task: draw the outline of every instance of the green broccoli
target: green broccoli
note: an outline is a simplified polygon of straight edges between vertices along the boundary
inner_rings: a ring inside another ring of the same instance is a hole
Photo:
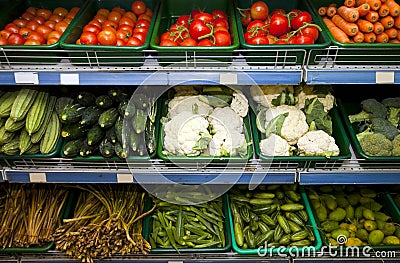
[[[383,134],[387,139],[392,140],[393,140],[395,136],[399,134],[399,132],[395,126],[389,121],[383,118],[372,118],[371,123],[372,123],[371,127],[374,132]]]
[[[356,114],[348,116],[350,123],[366,122],[370,121],[371,117],[371,114],[363,110],[362,111]]]
[[[396,127],[398,127],[400,123],[400,108],[390,107],[388,109],[388,120]]]
[[[377,99],[366,99],[361,102],[362,109],[367,112],[370,113],[372,118],[386,118],[387,112],[385,105],[384,105],[376,100]]]
[[[367,155],[374,156],[391,156],[393,147],[392,142],[386,138],[383,134],[371,132],[369,128],[363,132],[358,134],[357,133],[357,137],[361,146],[363,150]]]
[[[400,156],[400,135],[398,135],[393,139],[392,143],[393,147],[392,154],[394,156]]]
[[[384,106],[390,108],[388,107],[400,108],[400,97],[389,97],[391,98],[386,98],[382,100],[382,103]]]

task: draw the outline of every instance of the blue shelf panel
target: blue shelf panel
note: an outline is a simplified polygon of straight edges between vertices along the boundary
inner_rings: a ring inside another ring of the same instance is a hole
[[[379,172],[366,172],[358,171],[356,172],[342,172],[335,173],[327,172],[306,172],[304,173],[300,172],[299,179],[299,183],[303,185],[312,185],[335,184],[393,184],[400,184],[400,172],[389,172],[385,171]]]
[[[366,69],[360,70],[355,70],[351,69],[336,70],[332,69],[320,70],[306,70],[306,83],[309,84],[400,84],[400,70],[370,70]]]

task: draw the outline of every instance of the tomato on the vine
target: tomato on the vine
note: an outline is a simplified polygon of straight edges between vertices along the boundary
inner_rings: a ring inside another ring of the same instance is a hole
[[[160,43],[160,46],[178,46],[178,43],[175,42],[171,40],[165,39],[166,40],[162,40]]]
[[[279,14],[283,15],[287,13],[286,12],[284,9],[274,9],[270,14],[269,16],[271,16],[275,14]]]
[[[299,33],[297,34],[301,35],[308,34],[313,36],[314,41],[316,41],[318,39],[319,35],[319,29],[317,27],[313,26],[307,26],[307,27],[300,29]]]
[[[257,37],[250,38],[247,42],[248,44],[257,45],[263,45],[270,44],[269,39],[265,36],[255,36]]]
[[[269,26],[269,32],[273,35],[278,37],[290,31],[289,24],[287,17],[281,14],[274,14],[271,18]]]
[[[211,32],[211,28],[206,25],[204,21],[198,20],[194,20],[190,25],[189,31],[190,35],[194,40],[198,41],[199,38],[210,34]]]
[[[254,21],[250,22],[246,29],[246,31],[254,31],[256,29],[260,28],[262,29],[266,29],[267,27],[267,25],[263,22],[265,21],[259,20],[252,20]]]
[[[214,36],[215,40],[215,45],[218,46],[227,46],[231,45],[231,37],[229,33],[225,31],[217,31],[219,32],[215,32]]]
[[[224,27],[228,29],[229,29],[229,24],[227,20],[222,18],[219,18],[215,19],[214,23],[214,27],[218,27],[219,26]]]
[[[181,42],[180,45],[181,46],[196,46],[198,45],[197,41],[192,38],[187,38]]]
[[[291,42],[294,44],[314,44],[314,39],[312,35],[307,34],[303,34],[303,35],[294,36]]]
[[[203,39],[198,42],[198,46],[214,46],[214,43],[209,39]]]
[[[252,19],[257,19],[264,20],[268,17],[268,13],[269,11],[268,6],[265,2],[261,1],[256,1],[258,2],[253,3],[250,9],[250,12]]]
[[[244,11],[240,13],[242,14],[241,15],[240,20],[242,25],[246,27],[252,20],[251,15],[249,11]]]
[[[194,9],[191,13],[190,16],[192,18],[193,18],[198,14],[203,13],[203,10],[199,8]]]
[[[214,24],[214,19],[212,15],[208,13],[202,12],[204,13],[200,13],[196,15],[195,14],[194,20],[200,20],[206,23],[213,24]]]
[[[176,25],[185,26],[183,27],[188,27],[189,25],[189,18],[191,18],[187,15],[182,15],[180,16],[179,16],[176,22]]]
[[[310,13],[306,11],[302,11],[296,15],[293,18],[292,17],[290,21],[291,27],[294,31],[295,30],[301,27],[305,23],[311,23],[312,21],[312,17]]]
[[[228,20],[228,17],[226,13],[222,10],[215,10],[212,13],[212,17],[213,15],[214,19],[221,18],[224,18],[222,19]]]

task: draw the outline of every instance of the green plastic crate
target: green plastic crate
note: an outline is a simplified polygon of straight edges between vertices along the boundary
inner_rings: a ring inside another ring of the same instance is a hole
[[[189,60],[193,59],[195,55],[197,60],[202,59],[230,62],[231,60],[232,51],[239,47],[239,39],[237,33],[237,29],[233,4],[228,0],[219,1],[201,0],[194,0],[190,1],[182,0],[165,0],[161,4],[152,36],[150,44],[151,48],[158,51],[158,60],[163,63],[173,62],[181,62],[184,56]],[[165,47],[159,45],[159,39],[163,33],[167,31],[171,25],[173,25],[179,16],[185,14],[189,15],[189,13],[196,8],[200,8],[206,12],[211,12],[217,9],[223,10],[228,16],[230,20],[230,27],[232,39],[232,45],[228,46],[208,47],[183,47],[179,46],[175,47]],[[226,56],[226,58],[220,56]]]
[[[50,45],[32,45],[28,46],[24,45],[14,46],[12,45],[0,46],[0,48],[4,48],[9,62],[26,63],[56,63],[60,61],[62,54],[57,53],[56,51],[52,52],[51,51],[60,48],[61,39],[57,42]],[[73,7],[80,7],[85,4],[85,0],[73,0],[69,1],[57,0],[20,0],[22,1],[12,2],[11,8],[7,9],[2,9],[3,12],[0,15],[0,28],[2,28],[9,23],[23,14],[26,9],[31,6],[38,8],[44,8],[52,10],[57,7],[64,7],[69,10]],[[65,36],[68,30],[76,20],[76,18],[82,10],[80,10],[70,24],[62,36]],[[0,62],[7,62],[4,58],[0,57]],[[11,49],[22,50],[20,51],[7,51],[7,49]],[[44,51],[42,52],[32,52],[36,50]],[[21,56],[27,57],[22,59]]]
[[[9,254],[24,253],[43,253],[48,251],[54,247],[55,243],[53,242],[49,242],[46,246],[40,247],[17,248],[0,248],[0,254],[5,253]],[[72,210],[73,197],[73,193],[69,191],[67,199],[64,204],[61,211],[60,212],[60,222],[64,219],[69,217]]]
[[[302,199],[301,201],[304,206],[306,211],[309,218],[308,225],[312,227],[313,235],[314,233],[315,239],[314,243],[312,246],[296,248],[292,248],[288,247],[284,249],[282,248],[266,248],[244,249],[239,247],[236,242],[234,229],[233,216],[231,211],[229,199],[228,200],[228,207],[230,226],[230,230],[232,238],[232,247],[234,251],[241,255],[256,255],[260,252],[262,255],[279,254],[283,254],[296,253],[298,252],[307,254],[307,252],[318,251],[322,246],[322,240],[320,235],[317,229],[317,225],[314,214],[312,210],[307,196],[303,188],[300,186],[300,191]]]
[[[240,19],[240,13],[236,9],[236,19],[239,37],[241,46],[246,49],[251,50],[259,49],[260,50],[274,50],[270,52],[247,52],[247,56],[253,56],[247,58],[247,62],[250,64],[274,63],[275,62],[279,63],[302,65],[305,58],[305,53],[299,50],[323,49],[329,46],[330,42],[329,38],[325,30],[321,31],[317,40],[314,44],[294,45],[258,45],[248,44],[245,42],[244,35],[246,29],[242,25]],[[277,9],[283,9],[288,12],[293,9],[299,9],[303,11],[308,11],[312,16],[313,22],[321,27],[321,21],[317,19],[317,17],[312,8],[306,0],[286,1],[271,1],[261,0],[267,3],[270,11]],[[237,0],[236,7],[243,9],[250,8],[253,2],[250,0]],[[269,58],[257,58],[257,56],[273,56],[275,50],[280,50],[277,54],[278,58],[273,57]],[[311,62],[314,59],[310,59]]]
[[[80,45],[76,44],[76,40],[78,40],[83,31],[84,26],[92,19],[99,9],[104,8],[110,10],[114,7],[121,7],[130,12],[132,2],[120,0],[89,0],[78,17],[77,16],[74,22],[71,26],[60,39],[61,47],[67,50],[79,50],[83,52],[69,52],[70,59],[73,64],[96,65],[114,65],[139,66],[143,64],[145,57],[142,51],[148,48],[151,36],[155,23],[156,16],[159,5],[157,0],[142,0],[148,8],[152,9],[154,14],[152,18],[146,39],[143,45],[138,47],[132,46],[122,46],[84,45]]]
[[[260,144],[261,139],[263,139],[263,135],[257,128],[256,121],[256,117],[253,111],[251,114],[251,120],[255,150],[258,157],[262,160],[273,163],[278,162],[298,162],[299,167],[303,167],[308,162],[314,164],[318,162],[328,162],[338,164],[340,165],[341,161],[345,159],[349,159],[351,156],[350,148],[350,143],[346,135],[344,127],[342,123],[337,109],[335,107],[330,110],[330,116],[332,117],[333,127],[333,133],[332,135],[335,139],[337,145],[338,145],[340,152],[339,156],[333,156],[328,158],[321,156],[266,156],[261,153]]]
[[[229,217],[229,211],[228,198],[227,194],[222,196],[223,206],[223,210],[225,217],[224,227],[225,233],[225,247],[219,248],[205,248],[201,249],[187,248],[180,248],[179,251],[181,253],[220,253],[230,251],[232,243],[232,239],[230,229],[231,229]],[[150,232],[152,228],[152,223],[151,214],[145,217],[143,223],[143,236],[148,242],[149,240]],[[177,253],[174,248],[152,248],[150,253],[158,254],[165,253]],[[146,206],[148,211],[151,206],[150,202],[148,202]],[[147,198],[147,202],[150,201],[150,198]]]
[[[252,145],[248,145],[247,149],[247,153],[245,157],[236,156],[226,157],[202,156],[175,156],[167,155],[163,153],[163,144],[164,136],[163,129],[163,125],[160,121],[160,124],[157,149],[158,157],[166,161],[171,161],[175,163],[194,163],[192,164],[201,163],[215,162],[226,163],[246,163],[253,155],[253,149]],[[247,115],[243,120],[246,141],[250,143],[252,139],[251,136],[251,131],[249,119]],[[168,104],[169,100],[163,100],[161,118],[167,116]]]

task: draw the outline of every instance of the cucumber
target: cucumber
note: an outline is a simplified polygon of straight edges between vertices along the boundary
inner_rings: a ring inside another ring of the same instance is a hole
[[[103,109],[107,109],[111,107],[113,104],[113,100],[107,95],[101,95],[96,98],[96,105],[101,108]]]
[[[141,134],[145,129],[147,117],[147,116],[142,109],[137,109],[135,114],[132,120],[132,127],[136,133]]]
[[[6,121],[4,126],[6,131],[11,132],[15,132],[19,130],[25,126],[25,120],[18,121],[16,122],[11,119],[12,118],[8,118]]]
[[[155,124],[153,123],[148,119],[147,118],[145,133],[145,137],[146,147],[149,155],[156,151],[156,139]]]
[[[36,144],[37,143],[40,141],[45,133],[47,127],[50,121],[52,115],[55,109],[55,105],[57,100],[56,96],[51,96],[49,99],[48,105],[47,109],[45,113],[45,117],[43,122],[38,131],[33,134],[32,133],[31,139],[32,143]]]
[[[99,126],[98,125],[94,125],[87,133],[87,145],[92,146],[97,144],[101,141],[102,141],[105,135],[105,131]]]
[[[121,88],[113,88],[108,91],[108,96],[112,98],[112,100],[116,102],[120,102],[124,101],[129,100],[129,96],[127,91],[125,89]]]
[[[9,117],[11,110],[13,104],[18,94],[18,91],[13,91],[15,92],[7,92],[0,97],[0,117]]]
[[[84,142],[80,149],[79,154],[82,157],[90,156],[91,155],[97,151],[98,147],[98,145],[89,145],[85,143]]]
[[[99,118],[98,121],[99,126],[104,129],[107,129],[113,126],[115,123],[118,117],[118,110],[115,108],[110,108],[102,113]]]
[[[5,144],[1,147],[1,152],[7,155],[17,155],[19,152],[19,135],[12,140]]]
[[[64,145],[63,150],[63,154],[67,157],[74,157],[78,155],[79,155],[81,147],[84,143],[84,140],[80,139],[76,139],[78,140],[73,140],[69,141]]]
[[[74,104],[74,100],[72,98],[68,97],[58,97],[55,105],[55,109],[58,115],[60,115],[61,111],[63,110],[66,105],[70,105]]]
[[[140,143],[140,136],[142,135],[137,134],[135,131],[131,130],[130,133],[129,140],[129,144],[131,148],[133,151],[137,151]]]
[[[80,124],[81,123],[72,123],[74,124],[64,125],[61,132],[61,136],[67,140],[75,140],[79,138],[81,138],[85,136],[87,131],[88,131],[88,127],[85,126]]]
[[[40,151],[40,146],[37,142],[36,144],[32,144],[32,148],[31,146],[30,149],[25,152],[26,155],[38,154]]]
[[[135,116],[134,115],[136,111],[136,107],[134,103],[129,103],[129,101],[123,101],[121,102],[120,102],[118,107],[118,111],[120,115],[120,116],[129,118],[133,116]]]
[[[0,127],[4,126],[6,122],[6,119],[4,118],[0,118]]]
[[[127,158],[128,154],[128,150],[123,148],[121,144],[117,142],[115,145],[115,152],[118,157],[122,159],[123,159]]]
[[[15,137],[15,133],[7,131],[6,132],[5,126],[4,126],[0,128],[0,145],[3,144],[5,144],[11,141]]]
[[[82,91],[84,92],[80,92],[77,96],[77,102],[81,105],[85,107],[86,107],[90,106],[95,105],[96,101],[96,97],[93,93]]]
[[[104,110],[96,106],[92,106],[85,108],[85,109],[82,114],[80,124],[84,125],[89,126],[93,125],[97,123],[100,116],[103,111]]]
[[[67,104],[61,111],[59,115],[59,118],[62,123],[69,124],[75,123],[79,121],[85,109],[85,107],[84,107],[79,104]]]
[[[57,144],[60,137],[61,128],[61,124],[59,120],[55,111],[53,111],[51,118],[47,127],[44,135],[40,143],[40,152],[43,154],[48,154],[56,149]]]
[[[110,128],[106,131],[105,137],[109,139],[113,144],[115,144],[119,141],[117,141],[117,137],[115,131],[115,126],[114,126]]]
[[[135,105],[137,109],[145,110],[147,107],[151,106],[150,103],[150,99],[145,94],[139,93],[134,93],[133,96],[133,100]]]
[[[100,143],[99,148],[99,150],[102,156],[108,158],[114,155],[115,150],[114,146],[111,142],[111,141],[106,138]]]
[[[48,92],[40,91],[42,92],[39,92],[32,106],[27,114],[25,122],[25,128],[29,135],[31,135],[39,130],[41,126],[42,126],[46,116],[46,111],[49,111],[48,107],[49,105],[49,100],[50,96]]]
[[[20,155],[24,154],[27,151],[31,148],[33,144],[32,144],[30,136],[27,130],[25,129],[24,128],[21,132],[19,139],[19,143]]]
[[[14,120],[15,121],[19,121],[24,119],[34,102],[38,93],[39,92],[35,89],[24,88],[19,91],[19,92],[12,106],[10,114],[10,118]]]
[[[119,141],[122,145],[123,144],[123,140],[122,136],[123,130],[123,118],[121,117],[119,117],[116,122],[114,126],[115,128],[115,133],[118,143]]]

